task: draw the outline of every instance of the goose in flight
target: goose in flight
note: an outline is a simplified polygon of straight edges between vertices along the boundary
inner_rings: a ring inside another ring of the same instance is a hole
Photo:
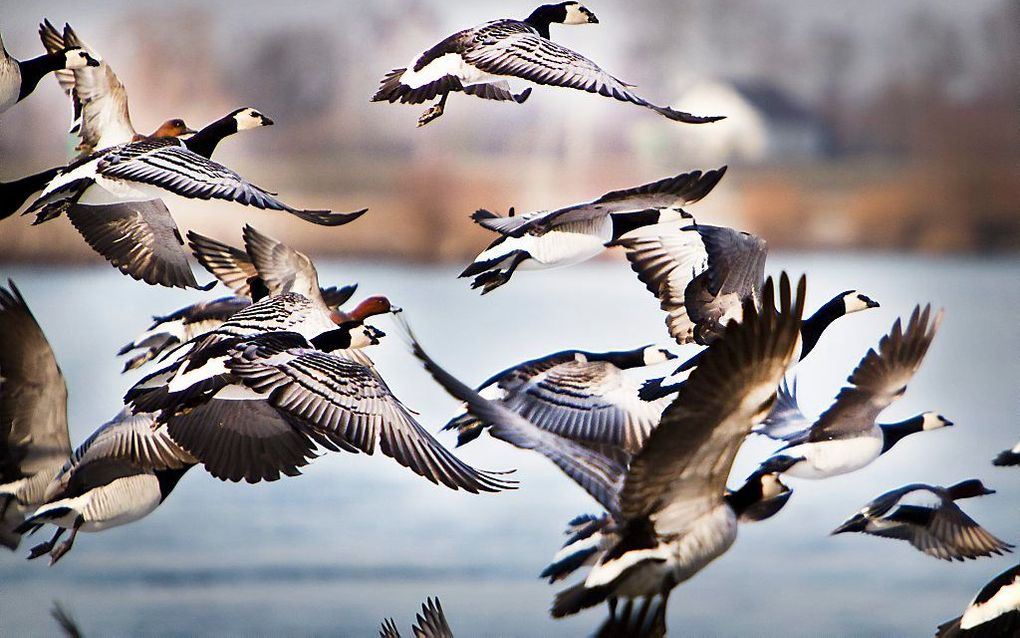
[[[917,549],[931,556],[948,561],[970,559],[1008,552],[1013,546],[995,537],[968,516],[954,501],[961,499],[992,494],[996,492],[985,487],[980,480],[971,479],[946,487],[923,484],[910,484],[888,492],[872,500],[857,513],[834,530],[832,534],[855,532],[907,541]]]
[[[0,543],[12,550],[17,549],[21,535],[15,531],[23,521],[26,514],[42,503],[46,484],[61,467],[71,453],[68,431],[66,384],[49,342],[13,281],[9,281],[7,289],[0,287]]]
[[[245,249],[239,249],[192,231],[188,233],[189,244],[198,261],[223,284],[234,290],[235,295],[189,305],[166,315],[153,317],[153,325],[119,351],[119,355],[136,352],[125,364],[124,371],[137,368],[174,347],[212,330],[252,303],[252,294],[249,283],[255,276],[266,287],[266,294],[277,295],[286,292],[297,292],[334,310],[348,301],[357,289],[357,285],[320,288],[315,266],[309,257],[247,224],[243,232]],[[354,309],[348,318],[364,319],[375,306],[375,298],[371,298]]]
[[[596,353],[577,350],[562,351],[518,364],[491,377],[475,390],[483,397],[503,404],[540,428],[582,443],[603,444],[618,447],[630,453],[636,452],[658,422],[667,400],[645,402],[638,398],[639,384],[625,374],[624,370],[655,365],[677,357],[666,349],[651,345],[632,350]],[[458,446],[474,440],[487,425],[466,409],[451,420],[443,430],[458,430]]]
[[[951,426],[952,422],[934,412],[926,412],[898,423],[880,424],[875,421],[883,411],[905,393],[908,383],[920,367],[941,322],[941,310],[932,318],[930,306],[916,306],[904,330],[900,319],[896,320],[890,332],[881,338],[877,351],[870,348],[848,379],[849,384],[840,391],[831,407],[813,422],[806,418],[798,407],[795,394],[785,385],[781,388],[776,408],[757,433],[788,443],[762,464],[762,471],[783,473],[800,478],[820,479],[855,471],[871,463],[905,437],[915,433]]]
[[[341,213],[293,209],[263,189],[248,182],[233,171],[191,150],[190,146],[210,137],[224,134],[221,125],[214,123],[187,141],[176,138],[147,139],[99,151],[64,168],[46,187],[40,197],[25,213],[37,213],[36,224],[50,220],[65,212],[89,244],[123,272],[151,284],[184,287],[198,287],[187,261],[179,231],[161,198],[168,192],[188,198],[229,201],[262,209],[284,211],[315,224],[333,226],[349,223],[365,212]],[[271,122],[240,109],[226,118],[241,119],[252,126],[263,126]]]
[[[81,47],[61,47],[36,58],[20,61],[11,56],[6,49],[0,36],[0,113],[3,113],[32,93],[44,75],[63,69],[73,69],[98,66],[100,62]]]
[[[33,547],[29,559],[49,554],[51,566],[71,549],[78,532],[97,532],[136,521],[154,511],[167,497],[187,471],[196,464],[196,460],[174,443],[164,430],[157,429],[155,415],[150,413],[132,415],[126,410],[96,430],[74,453],[45,487],[44,501],[22,524],[17,531],[24,533],[36,530],[48,524],[58,528],[50,540]],[[56,543],[66,530],[70,530],[70,537],[60,544]]]
[[[997,638],[1020,635],[1020,563],[1000,574],[982,588],[960,617],[938,626],[936,638]]]
[[[421,613],[416,615],[416,624],[412,626],[411,633],[416,638],[453,638],[453,634],[444,613],[438,597],[430,597],[421,605]],[[400,638],[400,633],[393,618],[388,618],[383,621],[379,634],[380,638]]]
[[[374,367],[362,364],[337,351],[352,347],[349,327],[335,327],[310,339],[297,332],[268,331],[252,336],[214,341],[189,353],[161,392],[150,393],[148,399],[157,401],[169,436],[200,461],[211,474],[224,480],[255,482],[280,478],[280,474],[293,475],[313,457],[317,445],[331,451],[373,454],[377,446],[386,455],[431,482],[474,493],[512,489],[515,483],[490,472],[479,471],[465,464],[434,439],[394,395]],[[265,301],[297,296],[289,293],[254,304],[223,326],[232,323],[243,314],[258,310]]]
[[[680,228],[672,227],[663,231],[624,237],[613,243],[624,248],[626,256],[638,278],[660,300],[660,306],[667,314],[665,322],[671,335],[680,345],[691,343],[707,345],[714,341],[731,318],[740,321],[742,302],[749,298],[758,303],[761,297],[767,251],[766,241],[752,234],[725,227],[695,224]],[[825,330],[836,320],[846,315],[879,306],[878,302],[856,290],[848,290],[833,297],[803,322],[794,361],[800,361],[814,349]],[[668,377],[649,380],[642,389],[642,398],[652,400],[675,392],[683,376],[698,364],[701,354],[689,358]]]
[[[1012,449],[1001,451],[993,461],[994,465],[1002,467],[1011,466],[1020,466],[1020,441]]]
[[[515,271],[556,268],[580,263],[597,255],[622,238],[645,234],[664,224],[691,218],[689,214],[679,207],[697,202],[710,193],[726,172],[726,166],[716,170],[687,172],[632,188],[609,192],[594,200],[549,211],[537,211],[522,215],[498,216],[486,210],[478,210],[473,217],[477,224],[500,235],[461,273],[460,277],[474,277],[472,288],[482,288],[483,295],[508,282]]]
[[[694,373],[635,456],[608,447],[588,447],[539,428],[499,403],[488,401],[437,365],[410,334],[412,349],[433,377],[452,395],[465,402],[475,417],[489,424],[490,434],[522,448],[532,449],[546,456],[599,502],[609,512],[605,520],[587,517],[578,524],[594,531],[606,530],[613,542],[599,551],[598,561],[585,581],[559,594],[552,611],[557,618],[614,598],[666,598],[670,590],[726,551],[735,539],[737,521],[747,512],[753,521],[769,516],[760,505],[788,491],[775,476],[756,475],[737,491],[726,490],[726,482],[738,447],[754,425],[765,418],[774,400],[777,385],[794,353],[803,305],[805,282],[801,279],[795,300],[785,273],[780,283],[778,311],[772,279],[765,284],[761,309],[745,300],[744,323],[731,322],[721,338],[711,346],[703,364]]]
[[[687,123],[705,123],[720,120],[720,116],[702,117],[649,103],[634,92],[632,86],[616,78],[582,55],[551,40],[550,26],[554,24],[575,25],[599,22],[591,11],[576,1],[539,6],[524,20],[500,19],[455,33],[415,57],[406,68],[395,69],[385,76],[371,101],[381,101],[420,104],[438,97],[439,101],[424,112],[417,122],[421,127],[441,116],[450,93],[460,91],[486,99],[523,103],[530,94],[530,87],[517,95],[511,91],[508,80],[519,80],[535,84],[577,89],[648,108],[671,120]]]

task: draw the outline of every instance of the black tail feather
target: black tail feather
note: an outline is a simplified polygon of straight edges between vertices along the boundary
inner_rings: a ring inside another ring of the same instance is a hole
[[[7,218],[17,211],[33,194],[43,189],[59,172],[60,168],[53,168],[13,181],[0,183],[0,219]]]

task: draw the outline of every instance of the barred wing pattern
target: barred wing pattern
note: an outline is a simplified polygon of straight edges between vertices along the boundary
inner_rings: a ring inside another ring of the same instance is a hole
[[[326,210],[313,211],[295,209],[278,200],[267,191],[248,182],[235,172],[220,164],[188,150],[184,143],[174,138],[148,139],[111,150],[98,162],[97,171],[102,176],[133,181],[162,188],[181,196],[206,200],[215,199],[231,201],[261,209],[285,211],[307,221],[320,225],[333,226],[345,224],[359,217],[365,210],[349,213],[337,213]]]
[[[433,482],[475,493],[482,491],[492,492],[511,488],[513,484],[491,473],[475,470],[458,459],[429,434],[391,392],[375,371],[343,357],[310,349],[290,349],[285,356],[274,355],[272,349],[256,353],[238,348],[226,368],[249,388],[266,397],[274,407],[308,423],[310,427],[332,433],[367,454],[373,454],[377,439],[381,451],[409,469]]]
[[[610,75],[589,59],[538,34],[530,25],[516,21],[498,21],[478,30],[473,41],[467,46],[462,55],[466,62],[487,73],[518,77],[538,84],[577,89],[646,107],[672,120],[687,123],[704,123],[716,121],[722,117],[701,117],[649,103],[631,90],[629,85]]]

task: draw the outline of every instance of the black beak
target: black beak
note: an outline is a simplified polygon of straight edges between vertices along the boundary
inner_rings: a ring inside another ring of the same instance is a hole
[[[261,115],[261,125],[264,126],[270,126],[274,124],[274,121],[268,117],[264,115]]]
[[[849,532],[863,532],[867,523],[867,519],[860,514],[857,514],[842,524],[831,532],[832,535]]]
[[[680,357],[678,355],[670,351],[664,351],[664,353],[666,360],[672,360],[677,359]]]
[[[96,67],[100,66],[100,62],[91,56],[86,53],[86,60],[87,66]]]
[[[861,299],[865,302],[868,308],[876,308],[880,307],[879,302],[873,300],[867,296],[861,295]]]
[[[598,19],[593,13],[589,11],[588,14],[588,23],[592,23],[595,24],[600,23]]]
[[[942,418],[943,423],[945,427],[949,427],[954,425],[954,422],[944,418]]]

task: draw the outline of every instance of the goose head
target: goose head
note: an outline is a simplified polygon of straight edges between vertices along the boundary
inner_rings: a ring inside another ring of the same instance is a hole
[[[595,23],[599,23],[598,18],[586,7],[578,2],[571,1],[552,6],[562,7],[565,16],[559,22],[566,25],[573,25]]]
[[[547,38],[549,24],[555,23],[570,25],[586,24],[599,22],[596,16],[588,9],[577,1],[569,1],[556,4],[543,5],[534,10],[525,21],[538,29]]]
[[[64,69],[77,69],[87,67],[98,67],[101,63],[89,54],[89,53],[80,47],[70,47],[62,51],[64,58]]]
[[[856,290],[850,290],[839,295],[832,301],[842,303],[844,315],[872,308],[880,307],[880,304],[869,297]]]
[[[921,430],[926,431],[933,430],[954,425],[953,422],[941,415],[934,412],[925,412],[920,415],[921,423]]]
[[[237,131],[242,131],[265,126],[270,126],[274,124],[273,120],[266,116],[256,109],[249,107],[244,107],[236,110],[228,115],[234,122]]]
[[[197,132],[187,126],[183,119],[175,118],[163,122],[153,133],[151,137],[178,137],[195,133]]]
[[[650,366],[654,365],[678,358],[677,355],[665,348],[659,347],[653,345],[644,347],[642,351],[642,358],[644,366]]]

